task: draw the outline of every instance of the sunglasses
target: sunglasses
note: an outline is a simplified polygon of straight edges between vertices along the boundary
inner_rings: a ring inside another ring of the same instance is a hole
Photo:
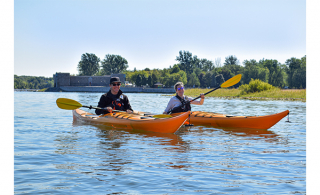
[[[181,90],[185,88],[183,87],[179,87],[181,88],[177,88],[177,90]]]
[[[114,84],[114,83],[111,85],[116,86],[120,86],[121,84],[120,83]]]

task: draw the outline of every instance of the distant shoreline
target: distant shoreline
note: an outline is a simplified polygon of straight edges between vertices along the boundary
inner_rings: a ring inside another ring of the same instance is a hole
[[[206,95],[206,97],[215,97],[231,99],[236,98],[242,99],[257,100],[276,100],[295,101],[299,101],[306,102],[306,89],[276,89],[268,91],[265,91],[253,93],[243,95],[239,94],[242,92],[238,89],[219,89],[215,91]],[[193,97],[195,97],[199,96],[199,94],[208,92],[211,89],[186,89],[185,91],[185,95]]]
[[[236,89],[219,89],[215,91],[206,95],[206,97],[213,97],[230,99],[234,99],[239,98],[237,99],[260,100],[273,100],[294,101],[299,101],[306,102],[306,89],[281,89],[269,91],[266,91],[243,95],[240,95],[240,90]],[[131,91],[127,91],[125,87],[120,89],[122,89],[124,93],[162,93],[167,96],[171,96],[175,95],[174,90],[169,88],[162,88],[162,90],[155,88],[149,88],[137,90],[132,90],[135,89],[130,87]],[[69,92],[63,90],[59,88],[47,88],[45,89],[14,89],[14,91],[21,92]],[[211,90],[211,89],[190,88],[185,90],[185,95],[193,97],[198,97],[201,93],[205,93]],[[89,91],[91,90],[83,91],[68,91],[71,92],[88,92],[105,93],[110,89],[105,88],[98,91]],[[167,89],[167,91],[163,91],[163,89]],[[88,89],[90,88],[85,88]]]

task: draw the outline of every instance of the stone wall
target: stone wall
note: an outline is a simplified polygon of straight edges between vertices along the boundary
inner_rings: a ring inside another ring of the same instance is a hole
[[[175,93],[175,92],[174,88],[152,88],[134,87],[121,87],[121,89],[123,92],[124,93],[166,93],[171,94]],[[59,88],[66,92],[92,92],[107,93],[110,89],[110,87],[94,86],[63,86]]]
[[[111,76],[70,76],[70,86],[101,86],[105,86],[109,85],[110,77]]]
[[[57,73],[53,75],[54,79],[54,85],[55,87],[66,86],[70,86],[70,73]]]
[[[125,74],[116,74],[101,76],[70,76],[70,73],[58,73],[57,71],[57,73],[53,75],[54,81],[54,87],[69,86],[109,86],[111,76],[112,77],[119,77],[122,83],[125,83]]]

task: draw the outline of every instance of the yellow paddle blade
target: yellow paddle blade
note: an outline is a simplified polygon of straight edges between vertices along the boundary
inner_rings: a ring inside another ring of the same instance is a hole
[[[58,98],[56,101],[57,106],[62,109],[71,110],[72,110],[82,107],[82,105],[78,102],[74,100],[66,98]]]
[[[164,114],[160,114],[158,115],[154,115],[151,117],[156,118],[169,118],[173,117],[170,115]]]
[[[222,84],[221,87],[224,88],[232,86],[238,83],[241,79],[242,75],[240,74],[237,75],[231,78]]]

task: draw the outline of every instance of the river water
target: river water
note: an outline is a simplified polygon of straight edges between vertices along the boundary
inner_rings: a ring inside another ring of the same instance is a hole
[[[72,111],[59,109],[55,102],[57,98],[69,98],[78,101],[83,105],[96,105],[102,93],[84,93],[14,92],[14,188],[15,194],[170,194],[306,194],[306,102],[278,101],[256,101],[236,99],[206,98],[202,106],[192,105],[192,111],[200,110],[235,115],[264,115],[276,113],[286,110],[290,110],[289,122],[287,116],[269,130],[231,129],[223,129],[201,126],[181,127],[177,134],[168,134],[133,132],[109,129],[104,127],[73,123]],[[127,95],[134,110],[156,113],[162,113],[171,97],[158,94],[148,94],[128,93]],[[95,110],[83,109],[92,112]]]

